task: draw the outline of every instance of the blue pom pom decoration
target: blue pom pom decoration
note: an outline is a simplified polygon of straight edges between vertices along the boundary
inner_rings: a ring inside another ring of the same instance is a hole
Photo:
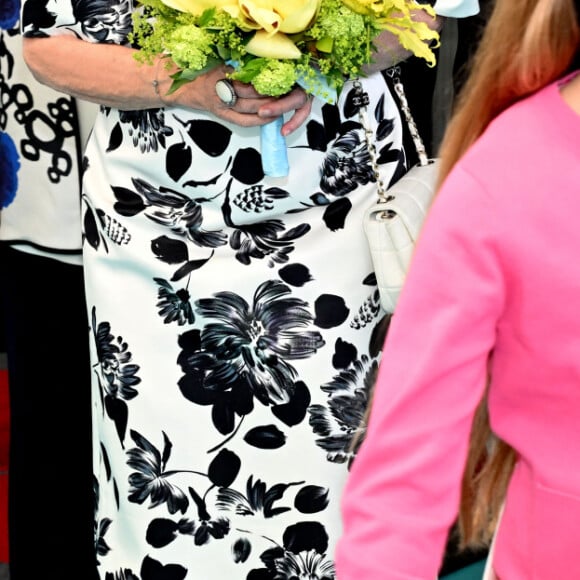
[[[17,174],[20,167],[20,161],[16,146],[13,140],[7,133],[0,131],[0,209],[8,206],[14,201],[18,187],[18,178]]]
[[[20,14],[20,0],[0,0],[0,29],[11,30],[15,27],[19,20]]]

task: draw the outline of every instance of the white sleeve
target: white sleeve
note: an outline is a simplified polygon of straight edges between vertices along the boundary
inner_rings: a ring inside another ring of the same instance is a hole
[[[480,9],[478,0],[436,0],[434,7],[435,12],[439,15],[447,17],[461,18],[471,16],[478,14]]]

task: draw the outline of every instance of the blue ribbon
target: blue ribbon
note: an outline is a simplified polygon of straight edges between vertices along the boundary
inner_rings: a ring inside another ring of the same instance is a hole
[[[265,125],[261,126],[261,153],[263,170],[266,175],[272,177],[284,177],[288,175],[289,167],[287,150],[285,138],[281,132],[284,120],[282,115],[273,121]]]
[[[284,177],[288,175],[289,169],[287,150],[285,139],[281,132],[283,124],[283,117],[280,117],[275,120],[261,127],[261,148],[262,164],[265,175],[273,177]],[[335,103],[337,98],[336,88],[329,86],[324,76],[317,70],[317,90],[313,93],[315,97],[320,98],[327,102]],[[306,89],[312,88],[312,82],[301,76],[296,83]]]

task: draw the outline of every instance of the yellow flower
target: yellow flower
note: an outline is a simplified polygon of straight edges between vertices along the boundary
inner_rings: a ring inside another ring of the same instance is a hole
[[[245,23],[252,28],[265,30],[269,34],[280,32],[291,34],[301,32],[309,26],[317,14],[321,0],[239,0],[242,13],[245,17]]]
[[[244,25],[251,29],[256,29],[256,32],[246,46],[247,52],[256,56],[277,59],[300,59],[301,53],[294,43],[286,34],[293,34],[301,32],[310,26],[317,14],[322,0],[240,0],[240,7],[244,17],[243,21]]]
[[[249,30],[263,30],[271,35],[281,32],[291,34],[302,32],[312,23],[318,11],[321,0],[162,0],[164,4],[177,10],[195,15],[200,15],[206,10],[212,8],[225,11],[238,21],[241,28],[245,28]]]
[[[435,17],[434,9],[428,4],[423,4],[416,1],[418,0],[342,0],[345,5],[351,10],[362,15],[373,16],[386,18],[390,17],[403,16],[410,17],[412,10],[422,10]]]
[[[301,52],[292,40],[282,32],[274,35],[269,35],[265,30],[258,30],[246,45],[246,51],[250,54],[261,57],[276,59],[297,59],[301,57]]]
[[[374,14],[377,12],[382,13],[383,7],[381,2],[377,3],[371,1],[365,0],[343,0],[343,3],[351,10],[359,14],[365,15]]]

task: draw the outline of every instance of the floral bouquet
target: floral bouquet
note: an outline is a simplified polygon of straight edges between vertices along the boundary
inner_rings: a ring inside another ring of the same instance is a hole
[[[136,11],[133,17],[134,29],[131,40],[141,49],[136,53],[137,60],[151,64],[158,55],[163,54],[177,66],[170,92],[220,64],[230,64],[234,69],[229,78],[251,84],[261,94],[274,97],[286,94],[298,83],[305,91],[329,102],[334,102],[346,80],[363,75],[364,66],[372,63],[378,37],[385,30],[397,36],[402,47],[433,65],[436,61],[429,42],[438,40],[438,33],[413,18],[413,11],[423,10],[434,16],[433,8],[413,0],[139,0],[143,10]],[[269,146],[262,146],[263,166],[266,175],[282,176],[288,173],[287,161],[268,157],[269,153],[286,156],[286,150],[279,120],[262,127],[262,140],[270,139]]]

